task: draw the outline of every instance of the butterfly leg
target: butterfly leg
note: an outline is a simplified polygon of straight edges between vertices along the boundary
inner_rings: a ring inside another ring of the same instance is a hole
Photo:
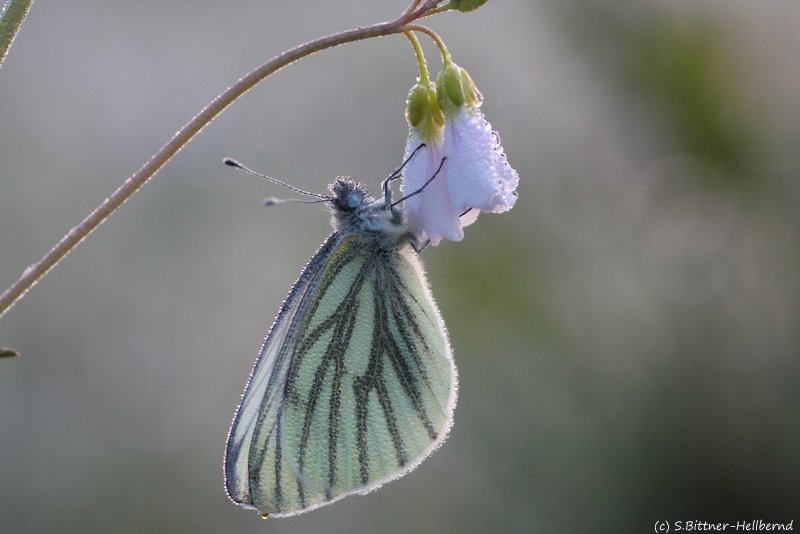
[[[382,183],[382,187],[384,194],[385,203],[387,206],[391,204],[391,194],[390,183],[402,175],[401,171],[409,162],[419,150],[426,146],[425,142],[417,146],[401,165],[401,166],[392,172]]]
[[[403,197],[397,201],[390,204],[389,203],[389,207],[393,207],[398,204],[401,203],[409,198],[414,196],[423,192],[426,187],[435,179],[440,172],[447,158],[448,157],[443,157],[438,167],[431,177],[418,189],[414,191]]]

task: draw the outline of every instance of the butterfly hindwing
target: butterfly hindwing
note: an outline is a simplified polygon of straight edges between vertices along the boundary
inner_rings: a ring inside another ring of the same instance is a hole
[[[232,464],[237,475],[246,477],[246,483],[229,485],[229,496],[273,515],[291,515],[325,505],[349,494],[367,492],[413,469],[444,440],[450,427],[456,394],[456,374],[444,325],[428,289],[418,256],[407,243],[387,250],[370,233],[355,233],[344,236],[334,234],[313,258],[284,305],[265,345],[232,427],[226,469]]]

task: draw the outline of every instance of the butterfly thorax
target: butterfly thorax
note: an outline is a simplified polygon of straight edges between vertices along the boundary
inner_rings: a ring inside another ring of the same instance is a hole
[[[341,234],[363,233],[372,234],[383,249],[394,249],[404,242],[408,242],[413,237],[409,232],[401,210],[386,204],[388,199],[378,200],[371,196],[365,186],[359,182],[340,176],[330,187],[333,196],[329,202],[332,213],[331,223],[335,231]]]

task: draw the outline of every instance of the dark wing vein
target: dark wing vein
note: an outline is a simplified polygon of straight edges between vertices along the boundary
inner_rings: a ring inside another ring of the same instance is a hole
[[[416,281],[415,259],[407,259],[396,249],[384,251],[369,233],[342,237],[334,234],[318,253],[321,263],[307,267],[284,305],[275,326],[286,332],[275,348],[270,333],[261,352],[273,355],[267,375],[259,375],[259,390],[264,396],[257,413],[248,454],[249,493],[257,493],[260,508],[283,513],[306,509],[337,498],[365,487],[374,487],[430,453],[430,444],[443,438],[450,424],[448,408],[437,401],[454,385],[441,371],[443,365],[451,363],[447,341],[434,305],[428,296],[424,278]],[[229,448],[238,456],[244,439],[229,440]],[[342,452],[354,449],[352,459],[337,462]],[[270,493],[261,493],[261,483],[269,483]],[[356,432],[342,432],[342,420]],[[353,346],[355,339],[364,340],[365,347]],[[274,464],[264,469],[266,461],[274,456]],[[254,377],[263,363],[258,361]],[[424,337],[433,332],[432,342]]]

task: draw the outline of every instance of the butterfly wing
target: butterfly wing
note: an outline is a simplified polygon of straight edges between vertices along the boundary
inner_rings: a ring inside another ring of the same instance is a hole
[[[249,378],[229,431],[226,447],[224,463],[226,491],[231,501],[255,509],[250,490],[250,478],[248,460],[257,426],[269,420],[275,420],[282,403],[286,373],[291,361],[290,350],[297,335],[297,321],[308,302],[309,289],[315,285],[318,276],[336,243],[337,234],[332,234],[322,245],[306,266],[285,300],[266,338]]]
[[[334,235],[309,264],[287,300],[263,350],[231,430],[225,473],[236,482],[228,487],[230,498],[276,516],[297,514],[328,504],[350,494],[367,492],[412,470],[443,442],[451,425],[456,396],[456,373],[444,325],[428,289],[422,268],[412,248],[406,244],[394,250],[382,250],[371,235],[356,233],[345,237]],[[263,363],[269,357],[274,363]]]

